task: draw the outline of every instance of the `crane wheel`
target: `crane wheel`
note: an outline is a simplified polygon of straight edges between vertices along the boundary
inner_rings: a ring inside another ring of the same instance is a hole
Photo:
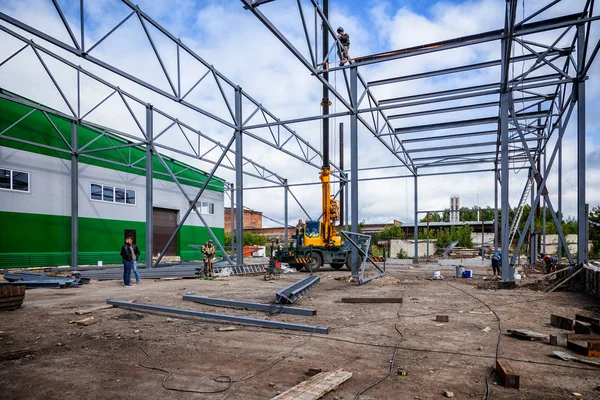
[[[305,265],[306,270],[310,272],[316,272],[321,267],[322,263],[322,257],[319,253],[313,252],[312,255],[311,261]]]

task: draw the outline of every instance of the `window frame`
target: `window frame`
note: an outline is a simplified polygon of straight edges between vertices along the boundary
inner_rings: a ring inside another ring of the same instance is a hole
[[[213,202],[203,201],[199,201],[200,205],[200,214],[207,215],[215,215],[215,203]],[[211,211],[212,208],[212,213]]]
[[[118,187],[112,184],[106,184],[106,185],[95,182],[90,182],[90,193],[88,197],[90,201],[108,204],[113,204],[131,206],[137,206],[137,194],[135,189],[129,189],[124,186]],[[104,192],[105,188],[112,188],[113,195],[112,197],[112,201],[104,200]],[[92,198],[92,186],[100,186],[100,199],[96,199]],[[123,190],[124,196],[123,202],[116,201],[116,193],[117,189]],[[133,203],[127,202],[128,196],[128,191],[129,193],[133,192]]]
[[[0,167],[1,170],[10,171],[9,184],[9,188],[0,188],[1,191],[8,191],[20,193],[31,193],[31,172],[22,170],[16,170],[11,168],[5,167]],[[14,189],[14,172],[27,175],[27,190]]]

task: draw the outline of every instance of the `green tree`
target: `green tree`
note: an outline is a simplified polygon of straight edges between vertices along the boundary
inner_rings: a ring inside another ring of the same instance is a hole
[[[429,222],[442,222],[442,215],[441,217],[439,213],[429,213]],[[419,221],[422,222],[427,222],[427,214]]]
[[[406,237],[405,233],[400,225],[393,225],[385,228],[379,232],[377,236],[379,240],[402,239]]]

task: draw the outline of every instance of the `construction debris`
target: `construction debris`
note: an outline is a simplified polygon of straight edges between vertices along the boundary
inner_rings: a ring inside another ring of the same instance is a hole
[[[352,377],[352,373],[344,370],[341,368],[332,372],[322,372],[276,396],[271,400],[316,400],[333,390]]]
[[[403,297],[346,297],[341,299],[342,303],[403,303]]]
[[[224,332],[235,331],[236,329],[236,328],[232,326],[227,326],[229,327],[219,327],[217,330],[220,332]]]
[[[573,361],[593,366],[598,367],[600,368],[600,362],[591,361],[579,358],[571,355],[571,354],[561,351],[553,351],[553,354],[559,358],[566,361]]]
[[[74,323],[74,324],[82,326],[88,326],[94,324],[95,324],[100,321],[92,316],[81,320],[69,321],[70,324]]]
[[[436,319],[434,319],[438,322],[449,322],[449,316],[447,315],[436,315]]]
[[[47,287],[46,285],[55,288],[57,283],[60,288],[70,287],[74,287],[89,283],[89,279],[81,278],[77,273],[68,277],[49,276],[45,273],[39,274],[27,271],[21,271],[13,273],[4,273],[4,279],[9,282],[15,282],[18,284],[25,283],[26,286],[35,287]]]
[[[316,333],[329,334],[329,327],[323,327],[297,324],[259,319],[222,314],[200,312],[189,310],[143,304],[137,304],[130,302],[123,302],[108,299],[106,303],[124,308],[147,311],[152,311],[203,318],[207,320],[218,320],[253,325],[270,328],[281,329],[295,330]]]
[[[510,329],[506,331],[512,335],[510,336],[518,337],[516,338],[531,340],[531,341],[536,340],[540,340],[544,339],[544,340],[548,338],[548,336],[549,335],[536,332],[529,330],[522,330],[518,329],[510,330]]]
[[[556,315],[552,314],[554,315],[551,315],[551,324],[552,326],[571,331],[573,330],[574,321],[571,319],[563,317]]]
[[[101,306],[91,307],[93,308],[84,309],[76,311],[75,312],[76,315],[83,315],[88,314],[97,311],[99,311],[114,308],[114,306],[110,305],[99,305]]]
[[[496,365],[496,372],[499,378],[500,382],[504,387],[511,388],[519,389],[520,378],[518,374],[514,371],[511,365],[505,360],[497,360]]]
[[[270,313],[283,313],[309,316],[313,316],[317,314],[316,309],[311,309],[288,307],[276,304],[263,304],[251,302],[230,300],[215,298],[204,297],[200,296],[184,295],[183,300],[209,305],[225,307],[238,308],[263,311]]]

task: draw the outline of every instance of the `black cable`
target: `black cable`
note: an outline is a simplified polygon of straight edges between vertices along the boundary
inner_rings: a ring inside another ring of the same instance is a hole
[[[394,347],[394,352],[392,358],[390,362],[389,370],[387,375],[376,382],[358,392],[354,398],[354,400],[356,400],[364,393],[370,389],[378,385],[390,377],[394,369],[395,361],[398,350],[398,344]]]
[[[451,287],[475,299],[485,305],[495,316],[497,320],[498,324],[498,337],[497,342],[495,360],[497,364],[500,353],[500,347],[502,335],[501,324],[501,320],[497,313],[484,301],[477,297],[449,283],[446,283]],[[495,365],[491,367],[491,370],[486,377],[485,381],[486,385],[486,400],[490,400],[490,389],[489,380],[495,368]]]
[[[227,390],[232,386],[233,381],[231,377],[227,377],[230,379],[226,383],[227,383],[227,387],[221,389],[209,390],[211,391],[186,389],[171,387],[167,386],[166,383],[167,379],[171,376],[171,372],[165,369],[145,365],[142,363],[149,358],[149,354],[142,347],[144,343],[143,343],[138,346],[142,351],[146,357],[137,364],[144,368],[148,369],[162,372],[167,374],[162,381],[162,387],[167,390],[179,392],[191,393],[206,394],[212,394],[225,392]]]

